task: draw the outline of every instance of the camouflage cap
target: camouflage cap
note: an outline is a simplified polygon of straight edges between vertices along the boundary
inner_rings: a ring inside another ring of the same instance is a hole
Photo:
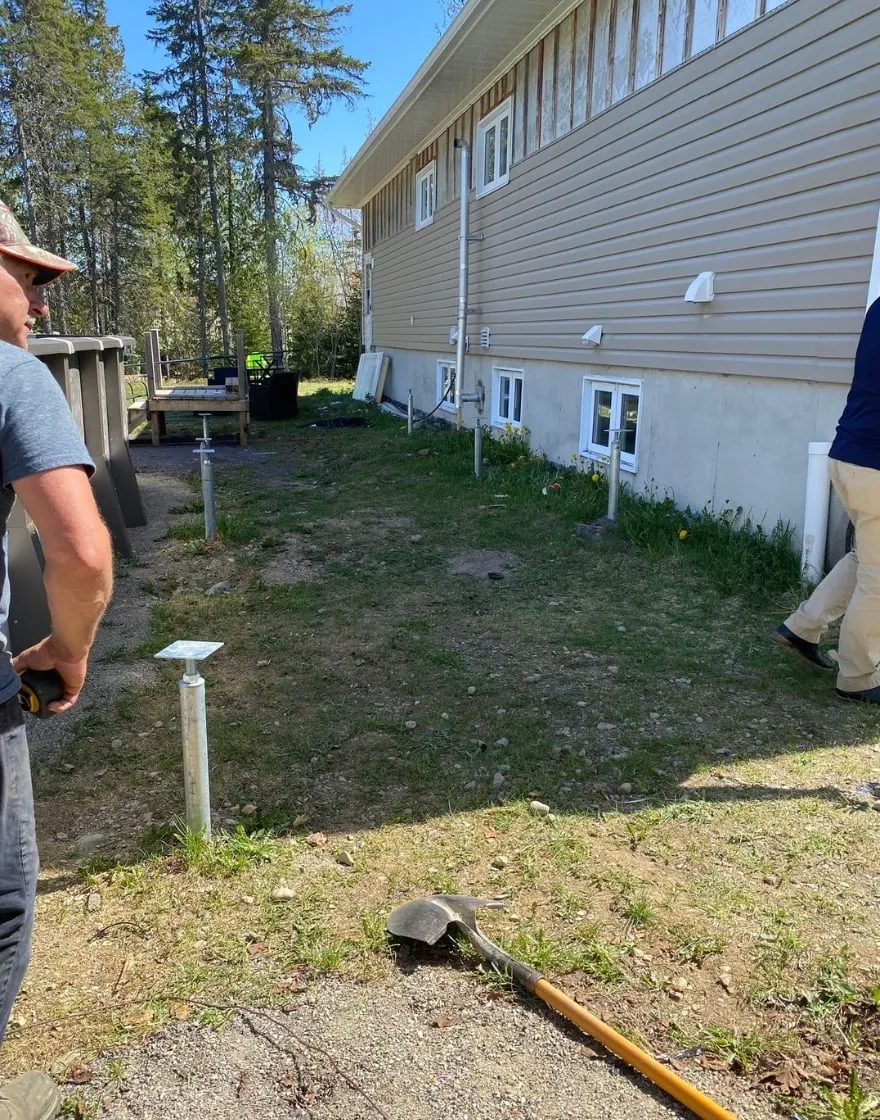
[[[15,216],[5,203],[0,202],[0,252],[7,256],[33,264],[38,268],[35,281],[38,286],[49,284],[65,273],[76,269],[76,265],[72,262],[33,245],[24,232]]]

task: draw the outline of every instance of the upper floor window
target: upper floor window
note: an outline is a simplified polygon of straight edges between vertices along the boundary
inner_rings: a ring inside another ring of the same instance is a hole
[[[432,223],[436,206],[436,161],[433,161],[417,173],[415,181],[416,200],[415,213],[415,228],[420,229]]]
[[[508,181],[512,152],[512,98],[509,98],[480,121],[477,128],[476,153],[476,194],[480,196],[504,185]]]

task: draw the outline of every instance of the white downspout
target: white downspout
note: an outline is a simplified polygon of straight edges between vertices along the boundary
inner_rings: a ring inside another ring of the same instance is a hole
[[[462,393],[467,345],[467,326],[469,283],[469,233],[470,145],[465,139],[455,138],[454,147],[460,151],[460,219],[459,242],[459,284],[456,353],[455,398],[456,426],[459,431],[463,427]]]
[[[465,362],[467,350],[467,331],[469,288],[469,245],[471,241],[482,241],[482,234],[470,235],[470,179],[471,149],[467,140],[456,138],[453,146],[460,151],[460,219],[459,242],[459,286],[456,351],[455,399],[456,427],[460,431],[463,425],[463,403],[477,403],[481,410],[484,398],[482,391],[463,393]]]

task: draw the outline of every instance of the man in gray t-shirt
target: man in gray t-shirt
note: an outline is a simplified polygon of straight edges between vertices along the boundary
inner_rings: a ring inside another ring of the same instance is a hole
[[[56,712],[68,711],[76,702],[85,679],[89,652],[112,589],[112,554],[108,533],[100,517],[88,479],[94,468],[63,395],[47,368],[26,351],[28,334],[47,310],[39,289],[76,266],[32,245],[7,207],[0,202],[0,561],[0,1034],[2,1038],[29,959],[38,863],[28,751],[18,693],[18,675],[26,669],[56,670],[65,686],[62,699],[49,706]],[[45,560],[44,580],[52,632],[36,645],[11,658],[8,636],[9,587],[6,524],[16,497],[37,527]],[[28,1073],[0,1086],[0,1116],[5,1120],[50,1120],[60,1108],[60,1095],[52,1080],[42,1073]]]

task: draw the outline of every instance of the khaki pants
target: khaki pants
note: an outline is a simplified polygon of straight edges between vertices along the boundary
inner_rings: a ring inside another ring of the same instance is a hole
[[[845,691],[858,691],[872,688],[880,684],[880,471],[829,459],[831,481],[855,529],[856,547],[841,559],[816,588],[811,596],[784,623],[793,633],[807,641],[818,642],[829,625],[842,617],[838,654],[838,687]]]

